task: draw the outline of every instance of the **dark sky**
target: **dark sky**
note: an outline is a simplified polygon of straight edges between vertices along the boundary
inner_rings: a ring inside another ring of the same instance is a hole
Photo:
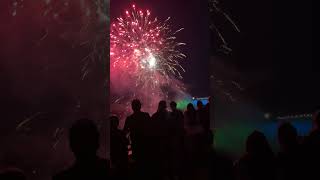
[[[242,75],[243,83],[247,88],[244,94],[259,106],[267,111],[284,113],[305,112],[313,111],[319,104],[320,97],[317,82],[319,79],[319,72],[314,58],[312,53],[312,1],[277,1],[263,0],[259,1],[251,0],[239,1],[227,0],[223,0],[220,5],[229,13],[239,26],[241,30],[240,35],[226,31],[226,36],[233,50],[232,56],[225,59],[226,63],[232,65]]]
[[[115,20],[115,18],[124,14],[125,10],[130,9],[132,4],[136,4],[137,8],[150,9],[152,17],[158,17],[159,20],[163,21],[170,16],[171,20],[172,28],[177,30],[183,27],[185,29],[177,34],[177,41],[188,43],[182,50],[187,56],[185,63],[182,63],[186,70],[183,81],[189,86],[189,92],[194,96],[208,96],[209,92],[209,66],[208,68],[209,60],[209,38],[210,36],[208,27],[209,23],[207,7],[207,1],[205,0],[153,0],[138,0],[134,1],[126,0],[111,0],[110,4],[111,16],[111,21]]]

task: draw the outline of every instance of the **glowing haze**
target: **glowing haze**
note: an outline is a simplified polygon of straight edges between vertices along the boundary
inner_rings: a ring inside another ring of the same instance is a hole
[[[132,99],[137,98],[142,101],[144,110],[153,113],[156,109],[157,105],[160,100],[176,100],[187,97],[184,84],[180,80],[185,69],[179,64],[187,56],[178,49],[185,44],[176,41],[175,34],[184,29],[183,28],[173,31],[169,23],[170,17],[162,22],[156,18],[152,18],[150,10],[138,10],[136,6],[132,5],[131,11],[125,11],[123,17],[119,17],[111,23],[110,32],[110,60],[111,90],[112,104],[111,111],[123,117],[127,115],[130,111],[130,103]]]

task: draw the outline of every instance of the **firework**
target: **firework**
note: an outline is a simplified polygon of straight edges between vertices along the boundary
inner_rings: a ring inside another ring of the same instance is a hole
[[[139,98],[149,106],[144,110],[154,111],[159,100],[164,100],[175,97],[179,94],[183,94],[185,90],[184,86],[180,79],[183,79],[182,74],[186,70],[179,64],[187,56],[178,49],[186,43],[176,42],[176,34],[184,28],[173,31],[169,23],[170,17],[162,22],[156,18],[152,18],[150,10],[139,10],[133,5],[131,11],[125,11],[124,17],[119,17],[116,21],[111,24],[110,41],[110,60],[111,82],[111,93],[115,98],[113,107],[117,104],[121,104],[127,106],[130,101],[134,98]]]

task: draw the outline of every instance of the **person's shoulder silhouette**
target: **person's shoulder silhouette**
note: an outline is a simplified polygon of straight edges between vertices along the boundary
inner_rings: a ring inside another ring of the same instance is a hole
[[[157,112],[154,113],[151,118],[152,119],[153,127],[153,131],[157,133],[155,134],[162,136],[166,134],[167,135],[169,128],[170,124],[169,123],[169,111],[168,113],[167,108],[166,101],[162,100],[161,100],[158,105],[158,107]]]
[[[170,101],[171,115],[172,115],[176,118],[183,118],[183,115],[182,110],[181,112],[178,108],[177,110],[177,103],[173,101],[171,103]]]
[[[303,178],[301,171],[303,162],[301,157],[302,153],[301,148],[298,141],[298,135],[297,130],[291,123],[287,122],[286,122],[282,124],[281,124],[278,129],[278,137],[280,145],[281,151],[278,153],[277,158],[278,172],[278,176],[282,179],[289,179],[293,180],[298,179],[303,179],[302,176]]]
[[[114,116],[110,116],[111,137],[110,141],[111,149],[110,155],[111,153],[111,161],[113,165],[118,166],[123,164],[124,162],[126,165],[128,157],[128,151],[127,147],[129,143],[124,132],[123,131],[118,129],[119,124],[119,120],[118,117]]]
[[[276,178],[275,157],[269,144],[264,134],[258,131],[255,131],[249,135],[246,141],[246,154],[240,159],[236,165],[236,171],[238,176],[245,179],[253,179],[270,180]]]
[[[178,108],[177,110],[177,106],[176,102],[172,101],[170,104],[171,111],[170,116],[171,121],[177,121],[181,123],[182,121],[183,123],[184,114],[183,116],[182,110],[181,112]]]
[[[99,147],[99,137],[100,135],[97,127],[94,122],[88,119],[80,119],[73,124],[69,131],[69,144],[72,151],[76,159],[74,163],[71,167],[64,171],[54,176],[53,180],[78,179],[105,179],[109,177],[109,161],[101,158],[96,155],[97,151]]]
[[[132,131],[138,131],[144,129],[144,127],[147,122],[150,118],[150,116],[148,113],[144,112],[141,111],[141,105],[142,107],[140,100],[136,99],[134,99],[131,104],[131,105],[133,112],[134,113],[129,116],[128,116],[125,122],[125,125],[124,130],[127,131],[131,131],[132,134]]]
[[[286,122],[282,124],[281,124],[278,129],[278,137],[279,141],[282,151],[283,152],[287,152],[291,151],[296,150],[298,145],[299,145],[298,140],[298,135],[297,130],[291,123]]]
[[[158,105],[158,107],[157,112],[156,112],[152,115],[152,119],[162,121],[166,120],[170,117],[168,116],[169,114],[167,110],[167,108],[166,101],[161,100]]]

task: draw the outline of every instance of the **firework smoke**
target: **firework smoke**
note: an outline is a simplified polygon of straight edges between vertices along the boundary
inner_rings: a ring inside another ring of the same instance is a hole
[[[156,18],[152,19],[150,10],[138,10],[133,4],[132,11],[125,11],[124,17],[119,17],[115,22],[111,23],[110,42],[110,65],[111,83],[112,111],[119,114],[118,110],[127,109],[123,115],[127,115],[130,110],[130,101],[135,98],[140,99],[144,104],[144,110],[151,113],[156,110],[157,103],[161,100],[172,100],[186,95],[184,85],[181,81],[184,70],[180,63],[186,56],[178,49],[186,43],[181,43],[176,41],[175,34],[184,29],[182,28],[175,31],[172,30],[169,23],[170,17],[163,22],[160,21]]]
[[[51,43],[53,38],[57,39],[56,42],[62,42],[66,45],[65,48],[71,52],[75,49],[81,49],[79,55],[75,55],[79,62],[81,61],[82,68],[79,71],[82,79],[86,78],[89,73],[95,70],[94,68],[98,63],[100,69],[107,68],[102,66],[108,58],[109,44],[108,37],[109,39],[109,19],[107,10],[109,5],[108,0],[97,0],[93,1],[89,0],[77,0],[79,1],[67,0],[56,1],[50,0],[29,1],[19,0],[12,0],[10,10],[10,14],[14,20],[18,22],[23,17],[29,16],[31,20],[35,22],[39,26],[33,27],[28,26],[28,28],[36,32],[42,32],[31,41],[30,46],[32,46],[40,52],[44,50],[51,53],[51,49],[47,48],[48,42]],[[32,116],[24,120],[17,125],[16,130],[18,131],[31,127],[31,122],[40,117],[37,112],[34,117]],[[54,61],[54,63],[46,63],[43,68],[44,71],[55,68],[50,64],[55,64],[57,60],[64,59],[64,54],[62,53],[48,58],[48,61]],[[80,107],[81,102],[80,101],[72,111],[77,111]],[[41,57],[42,53],[39,53],[39,57]],[[61,64],[66,64],[66,62],[62,62]],[[73,92],[72,92],[72,94],[78,94]],[[63,128],[59,128],[58,129],[63,130]],[[67,124],[69,122],[63,122]]]

